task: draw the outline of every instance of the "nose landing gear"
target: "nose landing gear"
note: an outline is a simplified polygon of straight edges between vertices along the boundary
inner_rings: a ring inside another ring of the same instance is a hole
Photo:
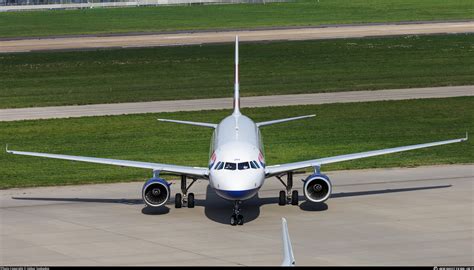
[[[233,214],[232,214],[230,219],[230,223],[232,226],[239,225],[243,225],[244,223],[244,219],[243,215],[240,214],[241,208],[240,210],[241,201],[235,201],[234,203]]]

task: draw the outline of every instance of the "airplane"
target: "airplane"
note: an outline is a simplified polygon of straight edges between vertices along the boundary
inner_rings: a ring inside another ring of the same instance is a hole
[[[313,173],[304,179],[303,193],[308,202],[319,203],[326,201],[330,197],[332,190],[332,185],[328,176],[321,173],[320,166],[332,163],[358,159],[393,153],[460,142],[467,141],[468,137],[448,140],[356,153],[275,165],[266,165],[260,129],[271,125],[314,117],[315,115],[307,115],[255,123],[252,119],[242,114],[240,110],[239,75],[239,41],[236,35],[235,44],[235,76],[233,106],[232,114],[224,118],[219,124],[166,119],[157,119],[160,121],[191,125],[213,129],[208,167],[197,167],[168,164],[89,157],[54,154],[17,151],[6,149],[7,153],[21,155],[51,158],[147,169],[153,170],[153,177],[144,183],[142,190],[142,196],[144,203],[150,207],[161,207],[170,200],[170,183],[160,177],[161,171],[181,176],[181,193],[176,193],[174,200],[175,208],[185,207],[194,208],[194,193],[187,193],[192,185],[199,179],[208,180],[210,187],[214,189],[218,196],[233,202],[234,207],[230,219],[230,225],[244,225],[244,220],[240,206],[242,202],[255,196],[267,178],[276,177],[286,188],[279,193],[279,205],[298,205],[298,190],[293,190],[293,175],[295,171],[307,168],[313,168]],[[188,178],[193,180],[188,186],[187,182]],[[281,178],[286,176],[286,184]]]

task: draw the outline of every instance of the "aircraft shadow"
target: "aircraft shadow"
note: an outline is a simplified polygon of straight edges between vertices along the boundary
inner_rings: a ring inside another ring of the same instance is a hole
[[[331,195],[330,198],[339,198],[346,197],[359,196],[372,195],[390,193],[403,192],[412,191],[425,190],[432,189],[447,188],[453,186],[451,185],[440,185],[438,186],[414,187],[410,188],[389,189],[377,190],[364,191],[350,192],[346,192],[336,193]]]
[[[143,200],[141,199],[118,199],[96,198],[54,198],[32,197],[12,197],[12,199],[19,200],[31,200],[48,201],[69,202],[81,202],[102,203],[108,203],[125,204],[132,205],[143,204]]]
[[[166,206],[157,207],[153,207],[145,206],[142,210],[141,212],[144,214],[149,215],[162,215],[167,214],[170,212],[170,208]]]
[[[224,224],[229,224],[233,206],[232,202],[220,198],[209,185],[207,187],[205,200],[196,200],[194,205],[198,206],[205,207],[205,215],[210,219],[216,222]],[[256,196],[242,203],[241,207],[245,222],[247,223],[256,219],[260,214],[260,207],[269,204],[278,204],[279,198],[277,197],[272,197],[260,198],[258,194]],[[438,186],[432,186],[394,189],[372,190],[368,191],[346,192],[332,194],[330,198],[338,198],[358,196],[363,196],[380,194],[391,193],[414,191],[431,189],[446,188],[451,187],[451,185],[442,185]],[[299,208],[304,211],[324,211],[328,209],[328,205],[325,203],[315,203],[307,201],[304,196],[299,196]]]
[[[233,202],[224,199],[218,196],[214,190],[208,185],[206,192],[206,200],[196,200],[196,206],[200,206],[205,208],[205,213],[206,217],[213,221],[223,224],[230,224],[230,217],[232,213],[233,206]],[[250,199],[242,202],[241,207],[241,212],[244,217],[244,223],[250,222],[256,219],[260,214],[260,207],[265,199],[260,199],[257,193],[257,195]]]
[[[213,221],[223,224],[229,224],[233,206],[233,202],[220,198],[208,184],[206,191],[206,199],[195,199],[195,207],[204,207],[206,217]],[[133,205],[143,204],[143,199],[118,199],[96,198],[55,198],[33,197],[12,197],[12,199],[19,200],[57,201],[62,202],[80,202],[103,203],[111,203]],[[278,204],[278,197],[272,197],[260,198],[258,194],[256,196],[242,203],[241,208],[245,223],[251,222],[260,216],[260,207],[269,204]],[[359,196],[363,196],[381,194],[393,193],[445,188],[451,187],[453,185],[441,185],[437,186],[431,186],[391,189],[387,189],[364,191],[333,193],[329,199]],[[304,211],[324,211],[328,209],[327,203],[314,203],[306,201],[304,196],[299,196],[299,208]],[[159,215],[168,214],[170,209],[167,205],[173,205],[174,197],[171,197],[170,201],[164,206],[156,208],[145,206],[141,212],[147,215]]]
[[[233,206],[233,202],[220,198],[209,185],[206,192],[206,200],[202,200],[196,201],[196,205],[199,206],[205,207],[205,214],[209,219],[222,224],[229,224]],[[258,193],[257,195],[250,199],[242,202],[241,208],[245,223],[251,222],[260,216],[260,207],[264,205],[278,204],[280,198],[276,197],[270,197],[260,198]],[[312,203],[304,202],[300,207],[305,210],[310,211],[322,211],[328,209],[328,206],[324,203]],[[305,201],[304,196],[299,196],[299,201]]]

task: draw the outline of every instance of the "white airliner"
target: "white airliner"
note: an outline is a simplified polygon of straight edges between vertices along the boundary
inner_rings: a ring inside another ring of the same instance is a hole
[[[181,176],[181,190],[183,194],[177,193],[175,197],[175,207],[180,208],[184,205],[190,208],[194,207],[194,194],[187,191],[197,179],[209,180],[210,185],[220,197],[234,202],[233,212],[230,218],[230,225],[243,225],[244,219],[240,210],[240,205],[242,201],[249,199],[256,195],[263,184],[265,179],[274,176],[278,178],[286,188],[279,193],[279,205],[289,204],[298,205],[298,191],[293,189],[293,172],[305,168],[313,168],[315,172],[304,180],[303,193],[307,200],[317,203],[327,200],[331,194],[332,186],[329,178],[320,172],[320,166],[327,164],[429,147],[466,141],[468,137],[463,138],[357,153],[302,161],[298,162],[267,166],[264,157],[260,128],[270,125],[312,117],[316,115],[308,115],[256,123],[240,112],[238,57],[238,37],[236,37],[235,50],[235,84],[233,106],[233,113],[222,120],[219,124],[162,119],[157,120],[162,121],[206,127],[214,130],[211,143],[209,166],[207,168],[122,160],[64,155],[7,150],[8,153],[22,155],[52,158],[148,169],[153,170],[153,177],[144,184],[142,191],[143,200],[149,207],[159,207],[167,203],[170,197],[170,184],[159,176],[160,172],[167,172]],[[193,180],[189,186],[186,182],[188,178]],[[286,185],[281,178],[286,175]]]

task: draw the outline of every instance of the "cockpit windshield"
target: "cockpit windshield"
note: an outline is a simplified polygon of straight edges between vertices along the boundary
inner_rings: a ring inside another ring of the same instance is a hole
[[[249,162],[240,162],[242,163],[238,163],[238,169],[241,170],[245,170],[250,168]]]
[[[260,167],[256,161],[251,161],[247,162],[234,163],[230,162],[217,162],[217,163],[214,168],[214,170],[219,170],[223,169],[230,170],[237,170],[235,169],[242,170],[246,170],[252,168],[252,169],[256,169],[260,168]]]
[[[234,163],[226,162],[224,169],[231,170],[236,170],[236,163]]]

